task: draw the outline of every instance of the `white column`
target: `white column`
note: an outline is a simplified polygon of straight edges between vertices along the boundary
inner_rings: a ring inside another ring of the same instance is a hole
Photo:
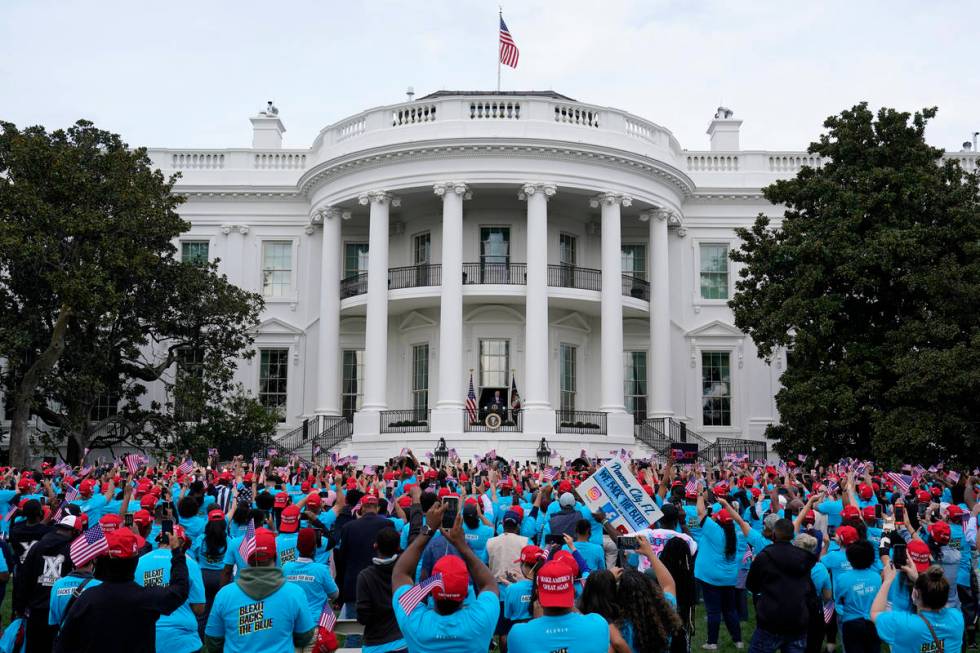
[[[600,411],[616,414],[625,414],[624,393],[622,293],[621,206],[629,206],[632,200],[629,196],[608,192],[600,195],[592,200],[592,207],[601,207],[601,267],[602,273],[601,296],[601,374]]]
[[[672,416],[671,385],[670,315],[668,245],[668,226],[669,212],[664,210],[655,210],[644,213],[639,219],[649,222],[649,240],[650,262],[648,267],[651,275],[651,294],[649,308],[649,345],[647,365],[647,391],[648,395],[647,414],[649,418]]]
[[[548,263],[547,251],[548,247],[548,199],[557,193],[556,185],[544,183],[530,183],[524,185],[519,197],[527,201],[526,262],[525,357],[522,404],[524,411],[524,430],[528,433],[546,432],[554,429],[554,419],[549,398],[549,334],[547,281]],[[546,414],[535,415],[545,411],[550,411]]]
[[[468,186],[462,182],[440,182],[433,185],[433,191],[443,200],[441,269],[442,289],[440,301],[440,315],[438,361],[438,386],[437,403],[432,415],[432,427],[435,433],[461,433],[465,391],[463,375],[462,317],[463,313],[462,287],[463,241],[463,200],[469,198]]]
[[[387,410],[386,389],[388,377],[387,367],[388,331],[388,274],[389,206],[399,206],[399,200],[385,191],[376,191],[358,197],[361,205],[369,205],[370,209],[367,298],[365,345],[364,397],[361,411],[369,413]]]
[[[341,219],[349,219],[349,213],[342,214],[337,208],[329,207],[314,211],[314,222],[322,223],[322,244],[320,278],[320,295],[318,335],[316,414],[340,415],[339,361],[340,345],[339,339],[341,240]]]

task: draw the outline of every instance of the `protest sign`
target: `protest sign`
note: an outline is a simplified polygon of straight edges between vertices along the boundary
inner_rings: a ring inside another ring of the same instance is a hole
[[[615,457],[605,463],[579,486],[578,491],[592,512],[602,511],[611,525],[624,534],[648,528],[661,517],[662,512],[650,496],[646,493],[629,468],[629,464],[621,458]]]

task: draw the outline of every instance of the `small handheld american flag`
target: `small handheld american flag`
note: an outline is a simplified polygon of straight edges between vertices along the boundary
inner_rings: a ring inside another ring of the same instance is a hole
[[[70,546],[70,556],[75,566],[80,567],[86,564],[91,560],[99,555],[108,551],[109,547],[104,533],[99,523],[88,529],[72,542]]]
[[[905,475],[893,472],[886,472],[884,475],[886,479],[890,480],[894,483],[896,487],[903,495],[908,493],[910,490],[911,484],[913,480],[910,475]]]
[[[193,470],[194,466],[194,462],[190,459],[186,459],[178,466],[177,471],[178,474],[188,474]]]
[[[251,555],[254,554],[256,547],[254,522],[250,520],[248,523],[244,536],[239,546],[239,553],[242,559],[247,563]]]
[[[4,516],[4,521],[9,521],[13,519],[18,510],[18,504],[10,504],[11,506],[7,513]]]
[[[318,626],[327,630],[333,631],[337,621],[336,616],[331,607],[329,601],[326,601],[318,620]]]
[[[399,599],[399,603],[406,615],[410,615],[418,606],[436,587],[444,590],[444,585],[442,575],[437,573],[412,588],[403,594]]]
[[[698,487],[699,482],[697,478],[692,475],[688,480],[685,487],[685,493],[697,493]]]
[[[125,456],[124,461],[127,471],[131,474],[135,474],[143,462],[143,458],[136,453]]]
[[[835,605],[833,601],[828,601],[823,604],[823,616],[825,623],[830,623],[833,617],[835,610]]]
[[[59,521],[63,513],[65,506],[77,499],[80,494],[76,487],[73,487],[69,485],[64,499],[52,517],[52,521],[55,522]]]
[[[553,467],[549,467],[542,472],[542,480],[545,482],[551,482],[556,478],[558,474],[558,470]]]

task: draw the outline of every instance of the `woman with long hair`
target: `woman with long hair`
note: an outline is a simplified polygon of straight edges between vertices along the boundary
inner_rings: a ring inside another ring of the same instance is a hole
[[[924,651],[943,651],[947,653],[958,653],[962,650],[964,625],[961,609],[949,606],[950,584],[942,567],[934,564],[920,573],[911,558],[901,569],[909,579],[913,579],[912,599],[917,611],[913,612],[898,611],[889,609],[889,592],[898,572],[892,565],[885,565],[882,574],[883,581],[871,608],[871,619],[874,623],[880,639],[890,645],[892,653],[908,653]]]
[[[613,570],[602,570],[590,573],[586,580],[582,593],[578,601],[578,610],[584,614],[594,613],[602,615],[610,625],[619,618],[619,611],[615,598],[617,590],[617,579],[616,574],[622,572],[618,567]]]
[[[224,560],[228,545],[228,528],[225,515],[218,507],[208,511],[207,520],[203,533],[192,542],[190,553],[199,564],[205,589],[206,607],[204,614],[198,617],[202,632],[212,606],[215,596],[222,585],[222,571],[224,567]]]
[[[722,619],[737,649],[742,647],[742,636],[737,606],[736,585],[740,561],[739,550],[739,541],[731,514],[725,509],[719,510],[716,515],[708,515],[704,500],[713,500],[715,495],[711,490],[706,490],[703,494],[699,494],[697,500],[697,511],[701,526],[698,553],[695,559],[694,575],[700,584],[707,614],[707,640],[702,648],[709,650],[717,650]],[[717,487],[716,492],[726,493],[727,488]]]
[[[673,635],[681,629],[683,625],[673,605],[666,594],[650,575],[631,569],[625,569],[619,579],[616,597],[619,615],[615,625],[631,653],[658,653],[669,650]]]

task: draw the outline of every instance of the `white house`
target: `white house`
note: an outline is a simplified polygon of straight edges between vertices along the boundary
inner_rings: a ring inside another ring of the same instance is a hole
[[[733,294],[736,270],[727,253],[738,244],[733,228],[750,225],[760,211],[778,219],[782,210],[765,202],[759,189],[820,161],[804,152],[746,151],[739,148],[740,121],[722,107],[707,126],[710,150],[685,150],[667,128],[623,111],[582,103],[554,92],[439,92],[404,103],[367,110],[324,128],[309,148],[283,148],[284,124],[273,106],[253,118],[253,148],[210,150],[152,149],[149,155],[165,174],[182,173],[176,189],[188,199],[179,211],[193,225],[180,241],[181,256],[216,258],[232,282],[265,295],[266,309],[254,342],[259,354],[239,366],[237,376],[263,403],[280,410],[284,433],[303,425],[353,427],[340,448],[376,461],[407,445],[420,454],[441,437],[463,455],[494,448],[513,457],[532,458],[541,438],[565,454],[635,445],[635,437],[683,425],[709,440],[721,437],[761,440],[766,426],[778,420],[774,399],[786,353],[761,361],[750,339],[736,328],[727,301]],[[465,405],[471,377],[476,401],[476,421]],[[520,411],[511,410],[511,388],[520,394]],[[976,167],[976,155],[963,155],[965,165]]]

